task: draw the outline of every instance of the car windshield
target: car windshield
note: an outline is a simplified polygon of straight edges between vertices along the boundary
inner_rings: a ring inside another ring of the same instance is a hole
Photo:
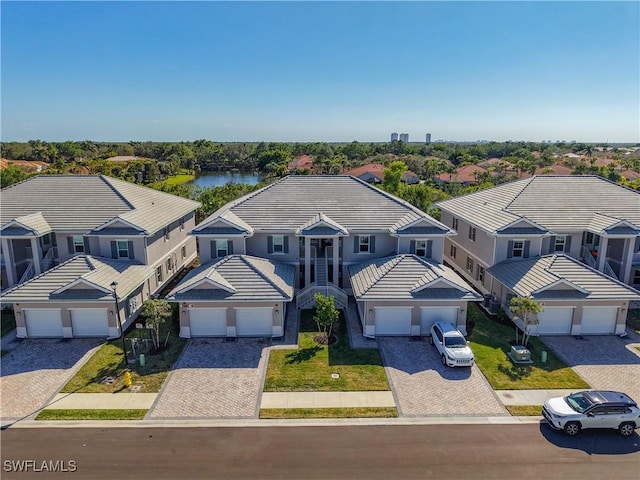
[[[569,406],[578,412],[581,413],[588,409],[588,408],[592,406],[592,402],[585,396],[581,393],[576,393],[565,397],[565,400]]]
[[[466,345],[466,341],[464,337],[458,336],[453,336],[451,337],[445,337],[445,346],[450,348],[465,347]]]

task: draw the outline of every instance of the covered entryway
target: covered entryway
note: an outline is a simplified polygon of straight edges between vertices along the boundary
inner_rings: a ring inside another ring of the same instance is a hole
[[[421,307],[421,334],[425,335],[429,334],[431,326],[438,321],[450,322],[455,326],[457,323],[458,311],[458,307]]]
[[[60,309],[23,309],[25,318],[28,337],[58,338],[63,337],[63,329]]]
[[[241,337],[273,337],[273,309],[270,307],[248,307],[244,308],[235,308],[236,322],[236,336]]]
[[[70,309],[73,332],[74,337],[108,337],[108,330],[107,309],[101,308],[88,308],[84,309]]]
[[[608,307],[583,307],[582,316],[581,334],[585,335],[614,334],[618,308],[616,307],[606,306]]]
[[[190,308],[189,311],[190,337],[218,337],[227,335],[227,329],[226,308]]]
[[[393,335],[411,336],[411,325],[412,307],[375,307],[375,336]]]
[[[535,333],[538,335],[566,335],[571,334],[571,331],[574,307],[544,307],[544,310],[537,315],[538,319],[538,323],[535,329]]]

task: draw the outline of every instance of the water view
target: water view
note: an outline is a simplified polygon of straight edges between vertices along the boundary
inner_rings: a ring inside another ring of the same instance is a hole
[[[225,185],[230,182],[254,185],[263,180],[259,174],[251,172],[202,172],[197,175],[196,179],[188,183],[202,187],[213,187]]]

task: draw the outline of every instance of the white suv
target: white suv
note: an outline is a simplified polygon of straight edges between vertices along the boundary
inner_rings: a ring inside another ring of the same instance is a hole
[[[446,366],[472,366],[474,362],[474,355],[462,333],[456,329],[454,325],[448,322],[435,322],[430,329],[431,336],[430,343],[435,346],[441,356],[442,364]]]
[[[611,428],[618,429],[623,436],[630,436],[636,428],[640,427],[640,410],[635,402],[624,393],[611,391],[582,391],[563,397],[552,398],[544,402],[542,413],[551,427],[557,430],[562,430],[569,435],[577,435],[581,429],[594,428]]]

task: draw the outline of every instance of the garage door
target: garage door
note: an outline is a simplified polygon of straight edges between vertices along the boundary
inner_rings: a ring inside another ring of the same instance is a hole
[[[191,337],[222,336],[226,337],[227,331],[226,308],[189,308],[190,333]]]
[[[411,335],[411,325],[412,307],[375,307],[375,336],[396,335]]]
[[[615,333],[615,327],[618,308],[616,307],[583,307],[581,334],[591,335],[604,334],[611,334]]]
[[[107,337],[108,335],[107,309],[70,309],[74,337]]]
[[[539,322],[535,329],[532,328],[532,333],[536,333],[538,335],[567,335],[571,333],[571,329],[573,313],[573,307],[544,307],[544,310],[538,314],[538,320]]]
[[[60,309],[25,309],[24,313],[26,321],[27,333],[28,337],[45,337],[58,338],[63,336],[63,330],[62,326],[61,313]]]
[[[441,321],[449,322],[456,326],[457,322],[458,312],[458,307],[421,307],[421,334],[424,335],[429,334],[431,326],[436,322]]]
[[[273,337],[273,309],[270,307],[255,307],[253,308],[236,308],[236,335],[240,337]]]

